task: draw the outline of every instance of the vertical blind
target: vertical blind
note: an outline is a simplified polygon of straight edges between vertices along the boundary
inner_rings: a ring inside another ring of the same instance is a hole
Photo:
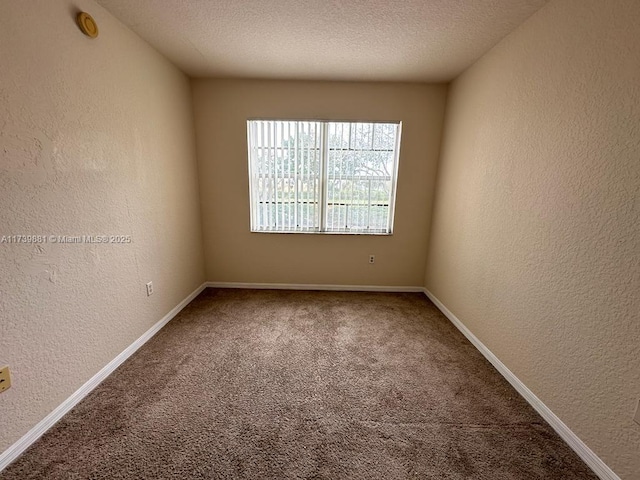
[[[392,230],[401,123],[327,122],[323,121],[249,120],[248,124],[251,230],[257,232],[309,232],[390,234]]]

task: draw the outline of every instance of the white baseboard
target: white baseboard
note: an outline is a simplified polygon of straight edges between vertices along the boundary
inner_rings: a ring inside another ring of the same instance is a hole
[[[551,426],[558,434],[602,480],[621,480],[619,476],[612,470],[559,418],[512,372],[445,306],[427,289],[423,289],[424,293],[436,306],[484,356],[517,391]]]
[[[292,290],[334,291],[359,291],[382,292],[424,292],[424,288],[416,286],[387,286],[365,285],[344,285],[322,284],[294,284],[272,283],[248,283],[226,282],[207,282],[205,286],[213,288],[259,289]]]
[[[207,287],[203,284],[190,294],[160,320],[103,368],[35,426],[21,438],[0,455],[0,472],[19,456],[95,388],[162,328],[199,294]]]

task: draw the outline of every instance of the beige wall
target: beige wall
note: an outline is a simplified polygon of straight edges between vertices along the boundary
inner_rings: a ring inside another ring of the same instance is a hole
[[[452,84],[446,115],[445,135],[438,179],[425,285],[598,455],[624,479],[640,479],[640,426],[631,421],[640,393],[640,33],[640,1],[553,0],[503,41]]]
[[[0,236],[12,234],[71,235],[130,234],[134,243],[122,245],[0,244],[0,362],[12,366],[14,385],[0,396],[0,452],[5,450],[196,288],[204,279],[189,80],[95,3],[88,0],[32,0],[28,2],[0,0]],[[92,41],[75,27],[75,5],[93,14],[100,27],[100,37]],[[156,293],[147,299],[144,284],[153,279]]]
[[[209,281],[234,282],[365,285],[420,286],[423,282],[434,175],[439,149],[446,85],[434,85],[220,80],[194,80],[193,88],[207,277]],[[394,234],[390,236],[357,236],[347,235],[250,233],[246,137],[246,120],[251,117],[364,120],[401,120],[403,124]],[[376,264],[368,265],[369,254],[376,254]]]

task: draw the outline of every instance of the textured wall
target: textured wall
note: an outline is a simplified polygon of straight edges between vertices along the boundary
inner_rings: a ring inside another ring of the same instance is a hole
[[[447,107],[442,157],[439,167],[426,279],[426,286],[594,451],[624,479],[640,479],[640,426],[631,421],[640,393],[640,33],[640,3],[636,0],[553,0],[454,82]]]
[[[432,195],[447,86],[436,85],[253,81],[215,80],[195,80],[193,86],[203,223],[208,281],[420,286],[423,282]],[[394,234],[390,236],[250,233],[247,159],[246,120],[253,117],[343,119],[350,120],[399,120],[403,121]],[[376,264],[368,264],[368,254],[376,254]]]
[[[0,452],[6,449],[204,281],[189,80],[93,1],[43,0],[24,2],[0,0],[0,236],[14,234],[70,235],[131,234],[132,244],[0,244],[0,363],[8,363],[13,368],[14,386],[0,396]],[[75,26],[75,6],[92,13],[100,28],[100,37],[92,41]],[[144,284],[153,279],[156,293],[147,299]]]

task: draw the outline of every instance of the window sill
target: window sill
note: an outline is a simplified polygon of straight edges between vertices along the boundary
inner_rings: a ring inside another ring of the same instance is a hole
[[[296,235],[337,235],[342,236],[346,235],[355,236],[392,236],[394,232],[388,233],[379,233],[357,232],[331,232],[309,231],[250,231],[250,233],[263,234],[284,234],[288,235],[292,234]]]

